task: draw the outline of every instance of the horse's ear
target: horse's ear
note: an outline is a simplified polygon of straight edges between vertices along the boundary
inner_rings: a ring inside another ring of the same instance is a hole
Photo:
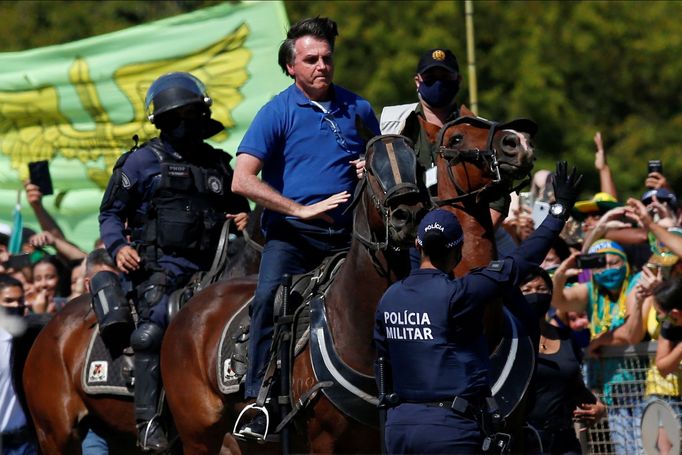
[[[417,117],[422,128],[426,133],[428,140],[429,144],[435,144],[438,134],[440,130],[440,127],[430,123],[420,116]]]
[[[475,115],[467,106],[462,104],[461,106],[460,104],[459,115],[461,117],[476,117],[476,113]]]

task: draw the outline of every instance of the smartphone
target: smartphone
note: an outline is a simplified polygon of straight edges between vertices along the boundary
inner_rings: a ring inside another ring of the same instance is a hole
[[[52,187],[52,177],[50,177],[50,169],[48,161],[35,161],[28,164],[28,170],[30,177],[31,183],[38,186],[44,197],[55,192]]]
[[[531,193],[529,192],[520,192],[518,193],[519,199],[519,205],[522,206],[526,207],[530,209],[532,206],[532,200]]]
[[[663,171],[662,164],[661,160],[649,160],[648,163],[648,173],[656,172],[662,174],[663,174]]]
[[[589,254],[582,254],[576,258],[576,267],[584,269],[593,269],[602,268],[606,267],[606,255],[603,253],[593,253]]]
[[[31,267],[31,254],[20,254],[16,255],[11,255],[7,261],[3,263],[4,267],[9,269],[18,270],[27,267]]]
[[[547,216],[549,212],[550,204],[546,202],[540,201],[536,201],[533,203],[533,207],[531,215],[536,230],[544,220],[546,216]]]

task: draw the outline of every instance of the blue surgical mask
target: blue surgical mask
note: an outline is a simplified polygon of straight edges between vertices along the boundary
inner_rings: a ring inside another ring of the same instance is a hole
[[[436,108],[444,107],[452,103],[459,89],[459,80],[442,80],[437,79],[429,81],[422,81],[418,88],[418,91],[424,101],[430,106]]]
[[[626,266],[622,266],[619,268],[607,269],[601,272],[594,274],[593,278],[598,285],[608,290],[615,290],[619,288],[622,284],[625,278],[626,274]]]

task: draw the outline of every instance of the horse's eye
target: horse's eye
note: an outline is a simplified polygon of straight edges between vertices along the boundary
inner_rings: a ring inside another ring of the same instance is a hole
[[[455,146],[461,144],[463,140],[463,135],[459,134],[456,134],[449,139],[449,146]]]

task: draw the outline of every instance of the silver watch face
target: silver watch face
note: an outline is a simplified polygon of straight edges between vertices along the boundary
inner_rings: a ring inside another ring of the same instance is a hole
[[[551,206],[551,213],[556,216],[560,215],[564,213],[564,208],[562,204],[556,203]]]

